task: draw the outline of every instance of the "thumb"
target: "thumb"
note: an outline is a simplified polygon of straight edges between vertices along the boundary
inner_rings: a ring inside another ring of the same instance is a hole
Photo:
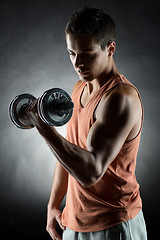
[[[66,229],[65,226],[62,225],[61,216],[62,215],[60,211],[59,212],[56,217],[56,220],[63,231],[64,230]]]

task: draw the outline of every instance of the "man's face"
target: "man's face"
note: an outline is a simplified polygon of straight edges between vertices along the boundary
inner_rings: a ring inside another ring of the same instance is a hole
[[[99,77],[103,74],[104,74],[107,68],[109,60],[109,55],[107,46],[104,51],[102,51],[101,46],[95,42],[93,38],[85,35],[77,35],[67,34],[66,37],[67,49],[69,53],[71,61],[73,65],[73,66],[80,78],[80,80],[89,82]]]

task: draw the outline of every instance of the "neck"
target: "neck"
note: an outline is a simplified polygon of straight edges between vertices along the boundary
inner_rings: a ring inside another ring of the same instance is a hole
[[[87,87],[89,96],[92,93],[96,92],[98,90],[113,76],[119,73],[116,66],[113,57],[112,59],[112,63],[110,67],[109,65],[105,72],[101,74],[98,78],[95,79],[90,82],[87,82]]]

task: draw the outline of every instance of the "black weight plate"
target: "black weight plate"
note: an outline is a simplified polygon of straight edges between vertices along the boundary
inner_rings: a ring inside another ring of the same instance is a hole
[[[33,95],[27,94],[23,94],[16,96],[11,102],[9,106],[9,117],[13,124],[17,126],[18,128],[23,129],[30,129],[34,127],[29,120],[25,114],[25,109],[32,101],[36,99]]]
[[[68,93],[63,90],[59,88],[54,88],[47,91],[45,91],[43,95],[39,98],[38,107],[38,111],[41,118],[44,122],[50,125],[59,126],[61,126],[65,124],[69,121],[72,116],[73,110],[73,105],[72,100]],[[57,107],[59,104],[59,110],[58,107]],[[69,105],[69,109],[67,109],[68,107]]]

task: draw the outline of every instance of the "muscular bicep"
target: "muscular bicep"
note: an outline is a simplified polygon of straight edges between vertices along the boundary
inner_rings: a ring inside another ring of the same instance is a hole
[[[97,119],[90,130],[87,140],[87,147],[88,151],[92,152],[96,159],[95,164],[101,175],[103,175],[110,163],[115,159],[133,127],[136,121],[137,116],[136,112],[137,104],[134,98],[124,95],[120,93],[117,93],[111,96],[109,100],[104,101],[104,102],[98,111],[97,115]]]

